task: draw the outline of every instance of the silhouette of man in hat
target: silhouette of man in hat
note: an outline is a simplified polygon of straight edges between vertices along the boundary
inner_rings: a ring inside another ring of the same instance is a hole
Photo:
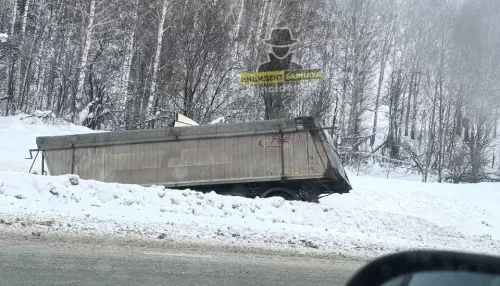
[[[298,40],[292,39],[292,34],[289,28],[276,28],[271,33],[271,38],[264,42],[272,48],[272,52],[268,54],[269,58],[269,61],[260,65],[258,68],[258,72],[272,71],[291,70],[295,70],[302,69],[302,66],[292,61],[293,53],[290,53],[291,47],[297,43]]]

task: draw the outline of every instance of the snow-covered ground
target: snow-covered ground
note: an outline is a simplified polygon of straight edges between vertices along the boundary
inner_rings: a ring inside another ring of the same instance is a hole
[[[74,176],[47,177],[27,174],[23,164],[24,150],[35,146],[34,140],[37,135],[60,134],[87,131],[82,128],[70,125],[54,126],[40,123],[33,125],[18,117],[0,118],[0,139],[3,143],[9,138],[17,138],[17,144],[8,144],[9,150],[0,149],[1,162],[0,183],[0,231],[34,235],[60,234],[129,236],[147,239],[166,239],[227,245],[239,245],[341,254],[350,256],[371,257],[384,253],[411,248],[435,248],[464,250],[496,254],[500,253],[500,184],[490,183],[453,185],[416,182],[350,175],[354,190],[349,194],[335,195],[322,199],[320,204],[285,201],[279,198],[261,199],[250,199],[220,196],[213,193],[203,194],[187,190],[172,190],[157,186],[148,188],[133,185],[113,184],[81,180]],[[4,165],[3,155],[8,155],[10,165]]]
[[[55,118],[48,112],[39,112],[32,115],[22,114],[10,117],[0,117],[0,171],[5,171],[28,172],[30,168],[32,161],[23,159],[29,157],[28,149],[37,149],[35,137],[42,136],[52,136],[93,132],[89,129],[81,126],[76,126],[59,119]],[[36,164],[33,169],[39,173],[41,168],[40,164]]]
[[[385,167],[383,167],[377,162],[357,168],[356,167],[348,166],[346,168],[347,173],[351,176],[364,176],[377,178],[392,179],[407,181],[422,182],[422,175],[418,174],[414,171],[409,171],[402,167],[392,167],[389,164]],[[430,182],[437,182],[437,180],[430,174],[428,180]]]

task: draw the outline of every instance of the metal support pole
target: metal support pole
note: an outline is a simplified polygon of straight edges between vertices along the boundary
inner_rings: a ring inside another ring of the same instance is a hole
[[[284,141],[283,131],[281,130],[279,130],[279,136],[280,150],[281,168],[281,175],[282,179],[285,179],[285,170],[284,153],[284,145],[283,141]]]
[[[72,143],[72,155],[71,170],[71,174],[74,174],[75,164],[75,145],[76,144]]]
[[[45,171],[45,160],[44,153],[42,150],[42,154],[41,167],[41,173],[42,175],[46,175],[47,173]]]
[[[34,158],[30,168],[29,171],[30,174],[32,170],[37,158],[40,151],[37,151],[37,152]],[[30,155],[32,158],[31,154],[31,150],[30,153]],[[32,159],[31,157],[30,159]]]

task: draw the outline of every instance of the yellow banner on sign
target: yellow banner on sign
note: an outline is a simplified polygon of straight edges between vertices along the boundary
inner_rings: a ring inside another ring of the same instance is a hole
[[[282,84],[287,82],[291,82],[309,80],[314,80],[323,79],[323,71],[320,69],[308,69],[304,70],[295,70],[279,71],[259,72],[255,72],[243,73],[239,74],[239,85],[261,85],[278,84]]]
[[[240,85],[257,85],[274,84],[285,83],[285,71],[270,71],[268,72],[261,72],[243,73],[239,75],[239,81]]]

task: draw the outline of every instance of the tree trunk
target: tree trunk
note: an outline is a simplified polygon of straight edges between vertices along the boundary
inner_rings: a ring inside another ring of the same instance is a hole
[[[88,18],[88,22],[85,31],[85,35],[82,52],[79,71],[76,93],[74,99],[72,103],[72,110],[73,122],[81,124],[85,118],[77,118],[77,112],[84,108],[83,95],[83,89],[85,81],[86,70],[87,66],[88,57],[92,40],[92,36],[94,25],[95,12],[96,0],[90,0],[90,4]]]
[[[431,168],[432,158],[434,154],[435,140],[435,130],[436,130],[435,126],[436,110],[438,95],[438,88],[436,85],[434,93],[434,100],[433,98],[431,117],[429,127],[429,136],[427,144],[426,156],[425,169],[425,178],[424,182],[427,182],[428,176],[428,174]]]
[[[409,136],[409,129],[410,127],[409,120],[410,122],[411,105],[412,96],[414,92],[414,85],[415,77],[415,73],[416,72],[412,71],[409,85],[409,89],[408,93],[407,104],[405,112],[406,112],[405,119],[405,127],[404,136]]]
[[[32,37],[33,39],[31,45],[29,54],[25,57],[28,63],[25,69],[24,75],[21,82],[23,83],[22,86],[21,101],[18,108],[19,110],[23,110],[24,112],[28,112],[35,108],[37,98],[36,89],[34,94],[30,94],[31,89],[33,81],[39,80],[39,65],[41,58],[41,52],[43,49],[44,35],[45,29],[43,26],[42,19],[40,16],[36,18],[35,29]],[[35,13],[38,15],[42,15],[44,6],[44,0],[40,0],[38,4],[37,9]],[[41,45],[38,49],[39,41],[42,41]]]
[[[122,71],[121,86],[120,91],[120,95],[124,97],[126,103],[128,96],[128,90],[130,74],[131,70],[131,66],[134,54],[134,44],[136,28],[136,24],[138,16],[138,8],[139,4],[136,0],[134,12],[132,18],[133,27],[130,29],[130,33],[127,40],[123,66]]]
[[[14,34],[15,30],[15,26],[17,15],[17,8],[18,10],[17,1],[19,0],[12,0],[12,16],[10,26],[9,35],[11,38]]]
[[[374,113],[374,118],[372,132],[373,134],[370,139],[370,146],[374,147],[373,146],[375,142],[375,134],[377,131],[378,117],[380,102],[380,98],[385,72],[386,64],[388,56],[389,32],[387,32],[384,41],[383,47],[381,53],[381,57],[379,74],[377,90],[375,102]]]
[[[157,88],[157,76],[161,54],[164,32],[164,24],[166,19],[166,15],[168,6],[168,0],[163,0],[162,9],[161,15],[158,23],[157,32],[157,42],[154,60],[153,62],[151,84],[150,89],[150,93],[147,106],[146,113],[152,117],[153,117],[155,112],[154,107],[155,102],[157,99],[156,86]]]
[[[350,48],[349,44],[350,34],[349,32],[348,38],[346,42],[346,46],[344,52],[344,61],[343,70],[344,76],[342,82],[342,88],[341,105],[339,113],[339,123],[340,135],[341,137],[345,136],[346,132],[345,127],[345,113],[347,102],[347,91],[349,78],[349,74],[348,70],[349,66],[349,54]]]
[[[41,26],[41,35],[40,40],[41,42],[36,55],[36,59],[34,72],[35,80],[35,86],[34,95],[31,99],[32,103],[31,103],[33,110],[42,109],[41,104],[43,101],[43,93],[41,92],[43,80],[45,76],[44,71],[45,73],[44,64],[46,57],[45,44],[46,46],[46,39],[45,35],[47,34],[48,30],[48,26]],[[39,3],[39,14],[41,14],[44,9],[47,9],[45,1],[41,0]],[[42,25],[42,23],[38,23],[38,26]]]
[[[443,149],[444,127],[443,121],[444,111],[444,90],[443,83],[445,59],[445,51],[444,44],[445,46],[444,32],[441,36],[441,43],[440,60],[438,80],[439,82],[439,107],[438,138],[439,142],[438,159],[438,167],[437,165],[438,173],[438,182],[441,183],[442,181]]]
[[[7,95],[8,97],[5,112],[5,117],[9,115],[10,108],[16,109],[12,106],[14,102],[14,92],[13,88],[14,74],[14,70],[16,67],[15,63],[17,58],[14,54],[11,54],[9,58],[10,60],[10,65],[8,68],[7,91]],[[14,37],[16,18],[17,20],[17,0],[12,0],[12,14],[9,31],[9,37]]]
[[[26,0],[22,17],[21,28],[19,36],[18,55],[16,58],[14,66],[14,91],[13,98],[15,110],[19,108],[19,101],[21,93],[22,83],[21,78],[22,58],[24,50],[24,41],[27,22],[28,11],[29,11],[30,0]]]
[[[44,108],[53,110],[52,102],[54,85],[55,78],[56,72],[55,67],[57,62],[59,51],[62,50],[62,46],[65,40],[60,39],[59,42],[55,41],[56,35],[58,35],[58,25],[62,22],[62,18],[67,14],[62,11],[61,13],[61,17],[56,24],[54,14],[57,12],[51,11],[51,22],[49,28],[50,37],[48,41],[49,45],[53,46],[54,48],[48,50],[48,52],[45,57],[48,64],[44,65],[45,73],[47,76],[44,83],[43,92],[46,95],[45,106],[42,101],[41,109],[45,109]],[[64,36],[65,29],[61,29],[60,34]]]
[[[411,121],[412,121],[410,136],[411,139],[414,140],[416,139],[417,125],[418,105],[418,98],[419,90],[421,75],[420,71],[417,68],[417,71],[416,80],[414,84],[413,97],[413,101],[412,106],[413,104],[412,111],[412,117]]]
[[[241,4],[240,9],[238,15],[237,21],[236,25],[234,38],[239,40],[241,28],[243,24],[243,16],[245,12],[245,10],[246,0],[242,0],[240,6]],[[237,41],[238,43],[240,42],[238,41]]]
[[[138,16],[139,1],[136,0],[134,4],[135,5],[134,10],[132,17],[132,26],[127,41],[123,67],[122,74],[120,92],[119,96],[123,98],[122,102],[124,103],[125,108],[124,112],[124,116],[125,128],[129,130],[131,123],[130,119],[132,111],[131,101],[129,97],[129,82],[131,70],[132,62],[134,55],[134,47],[135,35],[137,27],[136,25]]]
[[[471,168],[472,182],[477,184],[478,180],[479,166],[478,168],[479,162],[478,164],[479,159],[477,147],[476,145],[478,140],[477,135],[478,134],[481,127],[477,126],[478,130],[476,134],[474,124],[471,124],[470,139],[469,147],[470,145]]]

